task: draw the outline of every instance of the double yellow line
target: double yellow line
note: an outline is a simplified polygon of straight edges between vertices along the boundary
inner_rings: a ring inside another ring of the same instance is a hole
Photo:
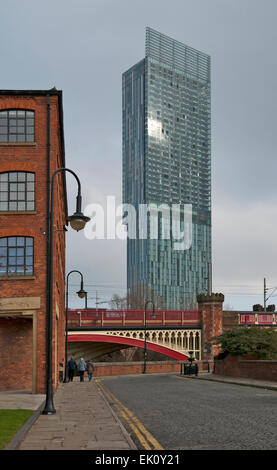
[[[132,430],[144,449],[149,450],[164,450],[157,440],[149,433],[143,425],[133,413],[126,407],[109,391],[105,389],[100,379],[95,379],[96,384],[97,384],[104,395],[108,400],[113,402],[118,411],[120,415],[129,426]]]

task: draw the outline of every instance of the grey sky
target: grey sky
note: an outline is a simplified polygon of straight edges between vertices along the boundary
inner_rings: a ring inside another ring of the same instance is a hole
[[[106,195],[116,195],[121,202],[121,74],[144,56],[145,28],[149,26],[212,56],[212,189],[213,211],[213,290],[226,293],[226,304],[242,309],[251,309],[252,303],[263,303],[263,277],[267,278],[269,287],[277,286],[276,260],[277,208],[276,172],[277,162],[275,153],[277,104],[276,77],[276,33],[277,0],[170,0],[60,0],[44,2],[40,0],[10,0],[1,4],[0,33],[1,89],[47,89],[55,86],[63,91],[67,166],[77,172],[82,182],[84,203],[105,202]],[[101,299],[109,299],[114,292],[123,293],[126,275],[124,242],[105,240],[88,241],[81,232],[77,234],[70,231],[67,235],[67,269],[80,269],[84,275],[90,297],[95,297],[96,288]],[[68,194],[69,207],[73,208],[75,194],[73,181]],[[70,298],[72,306],[82,306],[73,294]],[[70,281],[78,287],[79,280],[77,276]],[[90,298],[89,304],[94,307],[94,301]]]

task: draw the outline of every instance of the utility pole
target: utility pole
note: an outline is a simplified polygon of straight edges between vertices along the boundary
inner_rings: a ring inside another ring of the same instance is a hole
[[[264,278],[264,312],[266,312],[266,289],[267,291],[266,286],[266,278]]]

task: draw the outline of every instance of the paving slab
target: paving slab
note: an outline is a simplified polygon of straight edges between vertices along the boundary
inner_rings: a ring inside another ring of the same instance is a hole
[[[6,392],[0,392],[0,409],[17,409],[36,410],[44,403],[45,399],[45,395],[41,394],[33,394],[27,391],[8,391]]]
[[[101,450],[126,450],[130,449],[130,448],[127,443],[127,442],[120,440],[122,441],[101,441]],[[99,442],[94,442],[89,441],[86,448],[88,450],[99,450]]]
[[[54,396],[54,405],[57,413],[53,415],[40,415],[29,431],[17,447],[18,450],[31,450],[35,449],[50,450],[84,450],[88,449],[92,450],[118,450],[137,449],[130,436],[110,406],[99,388],[94,381],[80,383],[77,377],[73,382],[60,384],[58,389]]]

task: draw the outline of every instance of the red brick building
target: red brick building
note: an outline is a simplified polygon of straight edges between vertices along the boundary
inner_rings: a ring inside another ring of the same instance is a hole
[[[47,256],[49,233],[49,222],[50,186],[51,176],[55,170],[65,166],[64,157],[64,143],[62,93],[54,88],[50,90],[26,91],[4,90],[0,91],[0,274],[0,390],[30,390],[34,393],[46,393],[46,322],[47,300]],[[67,212],[65,178],[62,172],[55,177],[54,238],[53,327],[53,385],[57,386],[59,379],[59,364],[64,362],[65,334],[64,293],[65,285],[65,235],[64,228]]]

